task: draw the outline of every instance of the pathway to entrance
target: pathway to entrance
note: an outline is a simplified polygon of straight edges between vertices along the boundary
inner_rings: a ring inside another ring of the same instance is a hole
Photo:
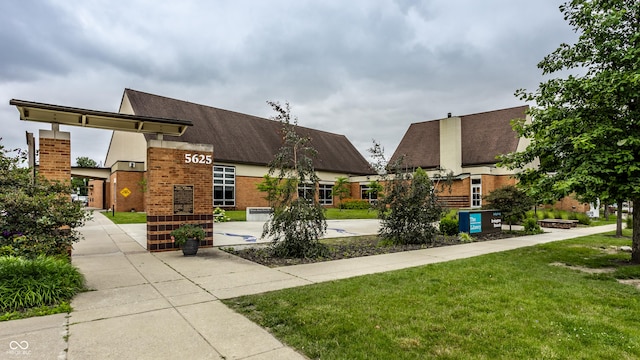
[[[62,314],[0,323],[0,345],[7,349],[12,341],[28,343],[29,359],[174,359],[178,358],[201,359],[305,359],[302,355],[285,346],[265,330],[223,305],[220,300],[233,297],[393,270],[468,257],[613,230],[616,225],[560,230],[524,238],[515,238],[312,264],[299,265],[272,269],[230,255],[215,248],[200,249],[196,257],[184,258],[180,252],[149,253],[122,228],[97,212],[82,230],[86,239],[75,245],[72,262],[85,274],[90,291],[80,294],[71,302],[74,310],[69,316]],[[24,359],[25,355],[0,348],[2,359]]]

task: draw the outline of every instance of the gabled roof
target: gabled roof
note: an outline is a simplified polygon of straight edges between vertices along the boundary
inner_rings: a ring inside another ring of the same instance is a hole
[[[189,120],[194,124],[180,137],[164,136],[165,140],[214,145],[214,158],[216,162],[267,165],[274,157],[281,145],[282,139],[282,126],[280,122],[240,113],[165,97],[125,88],[124,94],[128,99],[135,114],[140,115]],[[354,175],[365,175],[374,173],[369,164],[345,136],[299,126],[297,130],[301,136],[310,136],[311,145],[319,152],[313,164],[316,170],[344,173]],[[154,136],[146,135],[148,140]]]
[[[525,119],[528,105],[462,116],[461,121],[462,155],[462,166],[489,164],[493,164],[497,163],[496,156],[516,151],[518,146],[519,138],[518,134],[513,129],[511,125],[511,120],[516,119]]]
[[[411,124],[393,155],[391,161],[398,159],[401,155],[405,155],[405,166],[412,168],[422,167],[426,169],[440,167],[440,142],[461,142],[461,166],[469,166],[489,164],[495,164],[497,155],[510,153],[517,150],[519,138],[516,132],[511,128],[511,119],[525,118],[528,105],[510,108],[460,116],[461,135],[460,139],[440,139],[440,124],[444,121],[452,121],[448,119],[433,120]]]
[[[398,160],[401,155],[404,155],[404,165],[410,168],[416,168],[420,167],[426,169],[440,167],[440,122],[438,120],[411,124],[394,153],[390,161],[392,163]]]

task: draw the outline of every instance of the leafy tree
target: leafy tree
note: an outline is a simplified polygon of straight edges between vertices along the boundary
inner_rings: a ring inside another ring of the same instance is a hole
[[[350,197],[351,193],[350,184],[347,177],[338,177],[336,180],[335,184],[332,191],[334,196],[336,196],[340,199],[341,205],[343,200],[349,197]],[[340,206],[340,209],[342,209],[342,206]]]
[[[0,144],[0,215],[0,247],[3,254],[36,257],[40,255],[58,255],[65,254],[70,246],[82,237],[76,229],[83,225],[86,220],[90,218],[90,214],[84,211],[80,203],[70,201],[71,187],[57,182],[50,182],[40,177],[33,181],[29,169],[20,167],[23,160],[20,154],[14,156]]]
[[[437,200],[432,181],[423,169],[419,168],[412,174],[395,173],[393,178],[387,182],[388,186],[385,190],[385,196],[378,200],[379,212],[381,220],[380,234],[382,238],[391,240],[394,244],[429,244],[434,241],[438,230],[434,225],[440,218],[442,214],[442,210]]]
[[[270,236],[274,238],[271,248],[275,256],[284,257],[316,257],[324,254],[327,250],[318,240],[325,232],[327,227],[325,213],[316,196],[319,179],[313,166],[313,160],[317,152],[309,144],[311,138],[301,136],[296,132],[297,118],[292,119],[288,102],[283,105],[277,102],[267,101],[277,115],[271,119],[282,122],[283,143],[275,157],[270,164],[269,173],[257,188],[268,193],[265,197],[274,211],[271,219],[265,224],[262,237]],[[309,197],[299,196],[298,187],[302,184],[310,185]]]
[[[576,193],[582,200],[593,201],[599,197],[617,202],[623,199],[631,199],[635,204],[640,203],[640,23],[640,3],[636,0],[572,0],[559,7],[565,18],[580,36],[575,44],[562,44],[538,64],[544,75],[558,74],[558,77],[542,82],[534,93],[517,90],[516,95],[526,101],[535,102],[536,106],[529,110],[533,122],[516,121],[514,127],[520,135],[531,139],[531,143],[524,152],[508,154],[501,161],[510,168],[521,168],[537,159],[540,166],[520,172],[519,177],[522,183],[538,188],[545,188],[557,195]],[[632,262],[640,264],[640,211],[636,205],[634,211],[632,250]]]
[[[484,197],[485,200],[490,203],[490,207],[501,211],[503,219],[507,221],[509,225],[509,230],[511,230],[512,223],[522,220],[525,216],[527,211],[534,205],[534,201],[526,194],[526,192],[512,185],[507,185],[491,192],[491,193]]]
[[[76,177],[72,177],[71,183],[73,190],[79,190],[78,195],[86,196],[88,195],[87,180],[86,178]],[[87,157],[77,157],[76,162],[77,166],[81,167],[90,168],[94,168],[98,166],[96,161]]]
[[[77,166],[81,167],[90,168],[94,168],[98,166],[97,162],[94,160],[87,157],[78,157],[77,156],[76,161]]]
[[[395,244],[428,244],[434,241],[438,230],[434,224],[439,220],[442,214],[442,208],[438,203],[435,189],[433,183],[424,170],[419,168],[412,174],[403,168],[403,159],[401,158],[393,164],[385,166],[386,160],[381,146],[374,141],[374,146],[369,150],[374,160],[373,166],[382,178],[382,182],[375,182],[384,188],[383,192],[379,194],[376,206],[381,223],[379,236],[390,241]]]

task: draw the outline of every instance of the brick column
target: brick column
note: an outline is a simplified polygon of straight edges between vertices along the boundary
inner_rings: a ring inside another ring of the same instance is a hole
[[[213,247],[213,145],[195,144],[157,140],[149,140],[147,150],[147,197],[146,201],[147,221],[147,250],[152,251],[163,251],[177,249],[177,245],[171,243],[170,232],[185,223],[198,224],[205,228],[206,238],[201,242],[200,247]],[[193,208],[175,207],[174,194],[176,186],[193,189]]]
[[[57,128],[57,126],[53,126],[53,130],[39,130],[39,174],[50,180],[70,184],[71,178],[71,155],[70,132],[60,132]]]

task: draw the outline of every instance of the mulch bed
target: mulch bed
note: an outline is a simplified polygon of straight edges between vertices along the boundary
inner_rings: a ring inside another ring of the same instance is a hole
[[[365,236],[357,237],[357,240],[347,241],[343,243],[327,245],[329,249],[329,256],[318,258],[280,258],[271,256],[268,248],[266,245],[240,249],[224,248],[222,250],[250,261],[271,267],[276,267],[311,263],[344,259],[399,252],[446,246],[462,244],[458,237],[452,236],[443,236],[439,235],[433,244],[387,245],[376,236]],[[473,237],[474,242],[493,240],[521,236],[521,234],[504,231],[495,233],[477,235]]]

